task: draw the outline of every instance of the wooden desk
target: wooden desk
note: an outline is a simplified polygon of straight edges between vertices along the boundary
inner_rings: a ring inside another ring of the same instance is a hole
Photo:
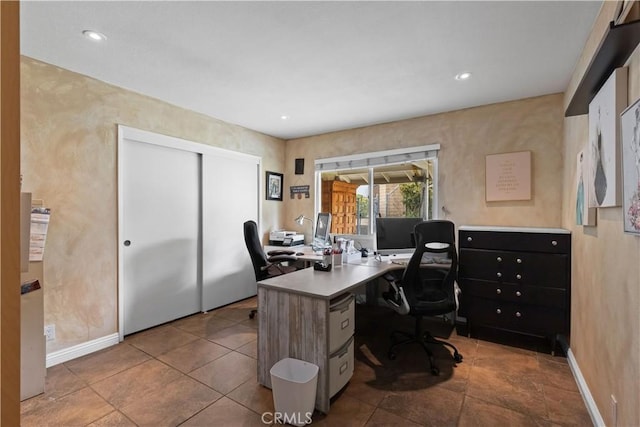
[[[319,368],[315,409],[325,413],[329,411],[331,393],[330,380],[330,310],[332,302],[360,285],[365,284],[391,270],[405,267],[386,261],[378,261],[371,257],[334,267],[329,273],[309,268],[258,282],[258,383],[271,388],[270,369],[275,363],[284,358],[290,357],[316,364]]]

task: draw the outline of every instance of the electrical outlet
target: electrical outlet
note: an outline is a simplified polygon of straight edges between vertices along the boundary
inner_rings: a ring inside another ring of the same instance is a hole
[[[52,341],[56,339],[55,325],[53,324],[49,324],[51,325],[45,325],[44,330],[44,334],[46,338],[46,341]]]
[[[617,402],[616,398],[613,394],[610,396],[611,400],[611,416],[612,418],[611,427],[617,427]]]

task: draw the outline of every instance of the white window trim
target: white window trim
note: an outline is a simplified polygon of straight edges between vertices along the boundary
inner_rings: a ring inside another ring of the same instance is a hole
[[[369,168],[369,178],[370,194],[372,194],[373,178],[373,168],[389,164],[398,164],[412,160],[423,159],[430,159],[433,163],[433,173],[436,181],[433,190],[433,205],[432,207],[433,219],[439,219],[439,215],[440,211],[438,199],[438,152],[440,149],[440,143],[421,146],[397,149],[320,159],[316,159],[314,163],[315,167],[315,185],[314,218],[321,208],[321,184],[322,186],[321,173],[326,172],[340,170],[348,170]],[[374,226],[374,221],[370,221],[369,226],[369,235],[373,235],[375,231]],[[369,203],[370,210],[369,215],[373,219],[373,203]]]

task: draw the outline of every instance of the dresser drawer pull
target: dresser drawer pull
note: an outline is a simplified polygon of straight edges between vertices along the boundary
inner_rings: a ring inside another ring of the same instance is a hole
[[[502,259],[499,255],[497,258],[497,262],[502,262]]]
[[[497,275],[498,278],[502,277],[502,273],[498,272]]]
[[[501,292],[502,292],[500,288],[497,288],[496,291],[497,294],[501,294]]]
[[[497,314],[501,314],[502,313],[501,309],[497,309],[496,312]]]
[[[472,237],[468,236],[470,237],[467,237],[467,241],[470,242],[473,240]]]
[[[523,315],[519,312],[516,312],[515,315],[515,316],[519,318]]]
[[[516,261],[519,265],[520,264],[522,263],[522,259],[518,258],[517,257]]]
[[[519,297],[522,295],[520,291],[516,291],[516,296]]]
[[[556,240],[552,240],[551,242],[552,246],[557,246],[557,242]]]
[[[519,274],[517,274],[516,277],[517,279],[521,279],[523,277]]]

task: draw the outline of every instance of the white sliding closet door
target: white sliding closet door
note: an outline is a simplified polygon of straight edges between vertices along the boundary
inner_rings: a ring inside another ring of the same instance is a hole
[[[244,242],[243,223],[248,220],[259,221],[259,163],[256,157],[230,154],[204,154],[203,159],[203,280],[202,306],[204,311],[212,309],[256,294],[256,283],[250,258]]]
[[[122,126],[118,126],[119,255],[118,271],[119,331],[121,341],[125,335],[201,311],[206,311],[256,294],[256,285],[252,266],[244,241],[242,224],[247,220],[259,219],[260,158],[177,138]]]
[[[120,308],[123,312],[121,332],[125,335],[201,311],[201,291],[199,283],[200,222],[201,154],[142,142],[124,137],[120,144],[120,201],[121,205],[119,249],[121,253],[121,303]]]

